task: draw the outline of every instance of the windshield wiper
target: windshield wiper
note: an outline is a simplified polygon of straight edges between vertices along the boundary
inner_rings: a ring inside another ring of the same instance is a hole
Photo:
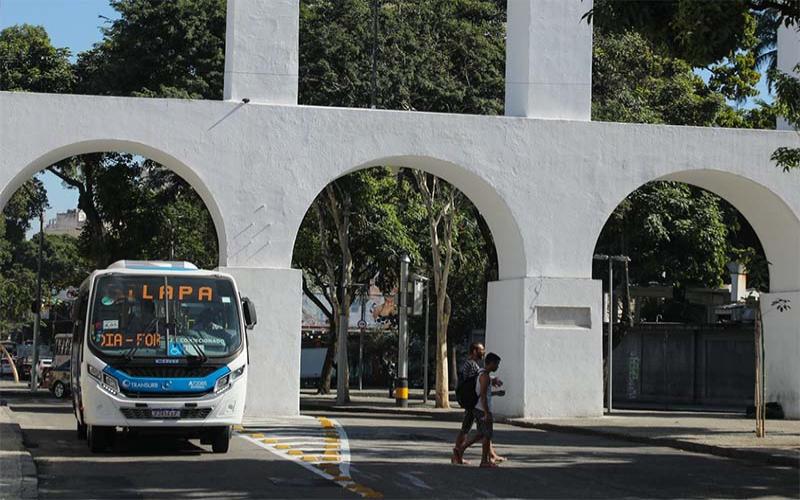
[[[134,346],[126,352],[124,356],[125,360],[129,362],[133,360],[133,358],[139,347],[140,347],[138,343],[134,343]],[[155,320],[150,323],[146,329],[149,330],[151,325],[154,325],[153,331],[156,332],[158,331],[158,320]]]
[[[205,363],[208,359],[207,355],[201,349],[199,343],[193,338],[187,335],[185,337],[189,342],[198,354],[199,356],[194,357],[200,357],[201,363]]]

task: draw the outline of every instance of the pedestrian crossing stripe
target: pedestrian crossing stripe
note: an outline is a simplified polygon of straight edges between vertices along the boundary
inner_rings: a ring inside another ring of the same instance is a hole
[[[364,498],[383,498],[381,493],[369,487],[355,482],[350,474],[350,454],[347,436],[342,426],[333,419],[322,417],[315,419],[308,417],[299,417],[288,422],[284,419],[263,421],[264,425],[237,427],[238,436],[282,458],[292,461],[313,472]]]

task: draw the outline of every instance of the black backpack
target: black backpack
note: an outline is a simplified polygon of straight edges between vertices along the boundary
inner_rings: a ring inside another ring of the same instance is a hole
[[[456,397],[459,404],[463,408],[469,410],[474,409],[477,404],[479,397],[476,392],[476,385],[478,374],[476,374],[460,381],[456,389]]]

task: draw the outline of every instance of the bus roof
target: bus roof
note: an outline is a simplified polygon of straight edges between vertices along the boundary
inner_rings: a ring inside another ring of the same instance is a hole
[[[199,270],[197,266],[189,262],[183,261],[153,261],[131,260],[120,260],[109,265],[106,269],[146,270],[169,271],[195,271]]]

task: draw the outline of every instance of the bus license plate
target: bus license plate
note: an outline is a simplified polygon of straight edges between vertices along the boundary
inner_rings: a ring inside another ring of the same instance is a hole
[[[175,409],[152,409],[151,414],[152,418],[180,418],[181,414],[181,410]]]

